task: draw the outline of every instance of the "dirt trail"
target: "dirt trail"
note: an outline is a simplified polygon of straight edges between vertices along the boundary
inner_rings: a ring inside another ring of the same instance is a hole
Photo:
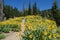
[[[8,36],[4,39],[1,40],[20,40],[18,36],[18,32],[13,32],[12,34],[8,34],[10,35]]]
[[[1,40],[21,40],[23,38],[19,38],[18,33],[19,32],[12,32],[5,35],[9,35],[4,39]],[[25,21],[25,17],[22,21],[21,27],[22,26],[21,30],[21,34],[22,36],[25,29],[24,25]]]

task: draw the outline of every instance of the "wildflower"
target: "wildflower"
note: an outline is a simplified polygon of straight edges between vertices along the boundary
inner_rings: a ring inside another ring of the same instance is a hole
[[[52,35],[47,36],[49,37],[50,40],[52,37]]]
[[[52,28],[51,27],[47,27],[47,30],[51,30]]]
[[[53,37],[56,38],[57,34],[53,34]]]
[[[29,35],[29,38],[32,38],[32,35]]]
[[[46,22],[50,23],[52,21],[47,19],[46,18]]]
[[[60,37],[60,34],[57,34],[57,37]]]
[[[49,32],[44,32],[44,35],[47,35],[48,33]]]

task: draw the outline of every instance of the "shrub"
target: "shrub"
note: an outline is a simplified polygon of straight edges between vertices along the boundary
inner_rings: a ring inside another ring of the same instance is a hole
[[[22,36],[22,40],[43,40],[43,36],[41,35],[43,35],[43,31],[42,31],[38,29],[38,30],[33,31],[29,30],[24,33],[26,34]]]
[[[0,33],[2,33],[4,27],[1,25],[0,26]]]
[[[0,34],[0,40],[6,37],[5,36],[4,34]]]
[[[60,27],[58,27],[57,30],[58,33],[60,33]]]
[[[44,29],[40,28],[42,29],[38,28],[40,29],[34,30],[36,31],[32,30],[26,30],[24,33],[24,35],[22,35],[22,40],[59,40],[60,38],[60,34],[54,33],[52,31],[48,31]]]
[[[2,32],[2,27],[0,25],[0,32]]]
[[[10,29],[11,28],[6,26],[3,28],[3,32],[8,33],[9,33]]]
[[[14,25],[13,24],[12,31],[16,31],[16,32],[20,30],[20,27],[18,25]]]

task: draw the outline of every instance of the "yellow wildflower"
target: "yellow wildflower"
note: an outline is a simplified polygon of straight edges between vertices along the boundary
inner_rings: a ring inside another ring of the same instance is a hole
[[[52,37],[52,35],[47,36],[49,37],[50,40]]]
[[[29,35],[29,38],[32,38],[32,35]]]
[[[47,35],[48,33],[49,32],[44,32],[44,35]]]
[[[57,34],[57,37],[60,37],[60,34]]]
[[[53,37],[56,38],[57,34],[53,34]]]
[[[46,22],[50,23],[52,21],[47,19],[46,18]]]

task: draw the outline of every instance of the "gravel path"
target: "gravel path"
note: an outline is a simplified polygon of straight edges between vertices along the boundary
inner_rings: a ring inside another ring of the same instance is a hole
[[[8,36],[4,39],[1,40],[19,40],[18,33],[19,32],[13,32],[12,34],[8,34],[10,35]]]

